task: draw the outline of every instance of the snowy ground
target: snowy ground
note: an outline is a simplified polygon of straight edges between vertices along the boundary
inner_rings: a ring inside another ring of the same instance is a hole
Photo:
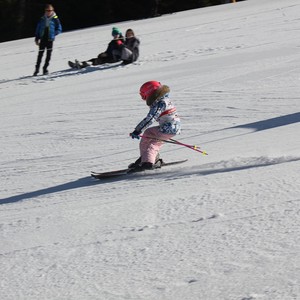
[[[147,20],[127,22],[65,33],[56,39],[49,76],[32,77],[37,51],[32,38],[0,44],[1,53],[0,164],[0,300],[30,299],[181,300],[300,300],[300,94],[300,0],[249,0],[243,2],[178,13]],[[209,155],[205,156],[183,147],[166,144],[160,154],[167,161],[188,158],[188,163],[142,174],[102,182],[90,179],[90,171],[106,171],[125,167],[138,156],[138,142],[127,136],[147,113],[145,103],[139,99],[138,90],[143,82],[154,79],[170,86],[172,98],[177,105],[183,128],[179,141],[201,146]],[[123,67],[97,67],[79,71],[67,69],[67,60],[92,58],[107,47],[112,25],[118,25],[123,31],[132,26],[141,40],[141,57],[137,63]]]

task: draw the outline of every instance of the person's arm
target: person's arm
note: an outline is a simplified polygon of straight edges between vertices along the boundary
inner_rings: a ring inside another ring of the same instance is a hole
[[[165,105],[163,102],[159,102],[158,105],[153,106],[150,110],[146,117],[137,125],[135,129],[130,135],[132,138],[133,139],[138,139],[140,138],[140,134],[153,123],[154,120],[158,119]]]
[[[165,106],[165,102],[158,102],[157,105],[154,106],[150,108],[149,112],[145,118],[136,126],[135,131],[141,132],[143,131],[150,126],[153,122],[157,120],[161,114]]]
[[[40,36],[41,23],[42,19],[40,19],[36,27],[35,36],[35,41],[36,45],[39,45],[41,37]]]
[[[56,15],[55,17],[55,35],[57,35],[61,33],[62,33],[62,27],[59,19]]]

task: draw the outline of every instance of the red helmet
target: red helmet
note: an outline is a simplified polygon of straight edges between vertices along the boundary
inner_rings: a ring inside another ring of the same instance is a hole
[[[140,93],[141,97],[143,100],[147,100],[147,98],[153,94],[156,90],[162,86],[160,82],[156,81],[149,81],[145,83],[140,87]]]

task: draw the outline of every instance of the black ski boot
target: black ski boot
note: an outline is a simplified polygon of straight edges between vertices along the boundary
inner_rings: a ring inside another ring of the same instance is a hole
[[[88,62],[84,61],[82,63],[81,61],[80,68],[85,68],[90,66],[90,64]]]
[[[70,61],[68,61],[68,65],[72,68],[76,68],[76,64],[74,62]]]
[[[139,157],[135,162],[128,165],[129,170],[130,169],[133,169],[140,165],[141,163],[141,157]]]
[[[156,167],[154,168],[160,168],[162,166],[163,162],[164,161],[160,158],[160,154],[158,153],[157,153],[154,166]]]
[[[39,66],[36,66],[33,76],[37,76],[39,72]]]
[[[134,166],[136,167],[131,167],[129,171],[128,172],[128,173],[132,173],[139,172],[146,170],[151,170],[155,169],[155,165],[149,162],[143,162],[143,163],[136,165]]]
[[[68,60],[68,64],[71,68],[76,69],[80,69],[90,65],[84,63],[86,62],[84,62],[81,64],[76,58],[75,62],[69,61]]]
[[[155,161],[155,163],[153,164],[149,162],[145,162],[141,163],[141,157],[138,158],[135,162],[128,165],[128,167],[130,170],[131,168],[133,172],[138,171],[149,170],[154,169],[161,168],[163,161],[160,157],[159,153],[157,153]]]
[[[83,68],[82,67],[79,61],[76,59],[75,62],[75,68],[79,69]]]
[[[163,164],[163,160],[162,159],[158,159],[155,163],[154,165],[153,163],[154,168],[161,168],[162,164]]]

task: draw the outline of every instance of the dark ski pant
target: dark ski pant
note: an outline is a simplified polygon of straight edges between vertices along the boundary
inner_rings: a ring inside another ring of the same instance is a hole
[[[46,56],[45,63],[43,67],[43,69],[44,73],[47,69],[48,68],[51,57],[53,46],[53,41],[47,41],[41,40],[39,47],[39,51],[36,64],[36,72],[39,72],[40,66],[45,49],[46,49]]]

